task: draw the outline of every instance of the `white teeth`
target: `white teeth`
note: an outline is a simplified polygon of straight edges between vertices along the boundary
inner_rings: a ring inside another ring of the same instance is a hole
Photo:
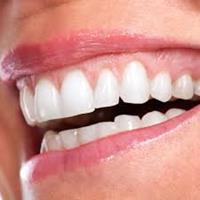
[[[89,84],[89,83],[84,74],[79,70],[75,70],[69,73],[68,73],[64,80],[62,84],[61,91],[61,95],[64,107],[63,106],[64,112],[64,117],[69,117],[81,114],[89,113],[94,111],[94,104],[93,91]]]
[[[78,134],[77,129],[70,129],[72,130],[63,131],[59,133],[61,140],[61,141],[63,145],[66,149],[71,149],[76,147],[80,145],[79,144],[77,136]]]
[[[132,130],[154,125],[166,121],[166,120],[179,115],[186,111],[174,108],[167,111],[165,115],[161,112],[155,111],[150,112],[143,116],[142,121],[138,116],[124,115],[117,116],[115,119],[115,122],[103,122],[92,125],[85,127],[63,131],[57,134],[53,131],[49,131],[46,133],[42,143],[41,153],[52,150],[62,150],[63,148],[68,149],[73,149],[85,144],[96,141],[96,140],[120,133],[120,132]]]
[[[118,130],[114,122],[101,122],[103,123],[99,123],[95,125],[96,127],[96,131],[98,134],[99,138],[101,138],[111,135],[113,135],[113,133],[117,133],[118,131]]]
[[[142,125],[141,122],[140,118],[137,116],[125,115],[121,115],[116,117],[115,118],[115,123],[121,132],[122,131],[131,130],[139,128],[141,128]]]
[[[183,75],[175,81],[173,90],[173,95],[174,97],[187,100],[187,99],[191,99],[193,97],[194,91],[193,81],[190,75],[186,74],[184,75]]]
[[[29,125],[34,125],[35,123],[35,117],[36,119],[34,112],[34,99],[33,95],[29,89],[28,87],[24,87],[20,92],[20,106],[22,110],[23,114],[25,118],[25,119]]]
[[[172,83],[171,78],[169,74],[170,73],[164,72],[160,72],[162,73],[157,74],[151,82],[151,96],[154,98],[163,102],[166,102],[171,99],[172,93]]]
[[[144,127],[146,127],[161,123],[167,120],[167,118],[163,113],[156,111],[152,111],[154,112],[150,112],[146,114],[142,117],[142,122]]]
[[[95,139],[99,137],[97,136],[96,131],[96,125],[89,125],[91,126],[84,127],[79,129],[79,140],[80,144],[83,144],[88,143],[95,140]]]
[[[38,122],[42,122],[53,119],[61,118],[61,114],[60,107],[61,106],[60,101],[60,96],[57,90],[51,81],[43,79],[38,82],[35,91],[35,112],[37,116],[37,120]]]
[[[109,69],[104,69],[100,74],[96,87],[94,95],[95,103],[95,108],[107,107],[110,106],[117,105],[119,101],[119,94],[118,83],[116,78],[113,74]]]
[[[34,96],[28,87],[26,85],[20,92],[20,105],[25,118],[29,125],[33,125],[46,122],[56,119],[65,118],[92,112],[97,108],[108,107],[116,105],[119,103],[119,96],[125,103],[141,104],[147,102],[151,96],[151,97],[163,102],[167,102],[171,99],[172,95],[176,98],[185,99],[191,99],[194,94],[200,96],[200,80],[193,81],[191,76],[189,74],[185,74],[178,78],[173,84],[169,72],[160,72],[150,81],[148,78],[147,72],[144,66],[139,61],[133,61],[126,66],[119,80],[115,76],[111,69],[105,68],[100,72],[94,91],[91,86],[84,73],[80,70],[76,69],[67,73],[63,80],[59,91],[52,82],[46,78],[39,81],[36,86]],[[126,116],[120,117],[115,120],[121,130],[137,128],[138,119]],[[83,142],[89,139],[83,138]]]
[[[196,95],[200,96],[200,80],[197,80],[194,85],[194,91]]]
[[[169,109],[165,114],[168,118],[169,119],[176,117],[180,115],[186,111],[182,109],[178,109],[174,108],[173,109]]]
[[[41,151],[40,151],[41,153],[46,152],[50,150],[52,151],[53,150],[58,150],[62,149],[62,143],[60,139],[60,136],[54,132],[52,131],[48,131],[45,135],[43,140],[42,143],[41,147]]]
[[[149,98],[149,81],[148,79],[146,70],[142,64],[136,61],[129,63],[127,67],[125,68],[122,80],[121,87],[120,95],[124,102],[131,103],[136,103],[141,104],[146,102]]]

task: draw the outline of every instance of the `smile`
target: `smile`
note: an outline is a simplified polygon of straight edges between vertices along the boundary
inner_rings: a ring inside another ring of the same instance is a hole
[[[29,126],[36,127],[43,132],[43,138],[40,147],[40,155],[32,159],[26,166],[34,163],[35,167],[31,173],[36,172],[36,180],[44,172],[43,167],[54,161],[58,161],[71,169],[78,166],[85,165],[107,158],[136,145],[155,139],[162,135],[171,132],[179,125],[190,119],[198,110],[200,91],[200,53],[197,47],[193,48],[189,45],[182,45],[174,42],[155,39],[149,39],[139,36],[134,36],[114,34],[85,34],[81,33],[64,40],[56,40],[47,44],[37,45],[24,45],[4,58],[2,64],[1,77],[6,81],[15,81],[19,90],[19,101],[24,118]],[[46,174],[53,173],[55,169],[60,169],[61,164],[57,164],[48,167]],[[39,49],[38,53],[32,50]],[[50,48],[40,48],[46,46]]]

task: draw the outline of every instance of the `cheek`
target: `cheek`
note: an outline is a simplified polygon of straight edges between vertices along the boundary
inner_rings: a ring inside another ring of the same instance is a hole
[[[0,85],[0,177],[2,173],[3,180],[0,179],[0,190],[4,190],[9,187],[12,191],[16,198],[16,199],[20,199],[20,189],[19,172],[22,159],[24,159],[25,154],[24,150],[26,134],[28,131],[23,124],[24,124],[21,119],[18,107],[18,101],[12,90],[12,92],[6,87]]]
[[[128,200],[133,198],[137,200],[148,199],[150,195],[154,200],[161,199],[181,199],[186,195],[185,199],[189,199],[200,198],[200,177],[199,173],[200,167],[200,160],[199,155],[200,151],[199,147],[200,143],[199,133],[200,125],[198,125],[197,121],[194,122],[186,127],[176,131],[172,134],[169,134],[157,140],[123,153],[110,160],[104,161],[89,168],[81,169],[71,172],[66,172],[33,184],[29,183],[24,183],[24,188],[27,193],[32,195],[32,199],[39,199],[43,200],[48,199],[69,199],[73,200],[78,199],[85,199],[98,200],[102,199],[117,200],[123,199]]]

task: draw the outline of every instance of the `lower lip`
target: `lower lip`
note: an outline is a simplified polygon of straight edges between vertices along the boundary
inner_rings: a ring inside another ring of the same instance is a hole
[[[200,106],[196,106],[196,107],[190,110],[179,116],[160,124],[150,127],[121,133],[102,139],[96,141],[79,147],[75,149],[69,150],[57,151],[49,152],[42,154],[38,155],[34,157],[24,165],[21,171],[21,178],[26,181],[34,183],[53,175],[67,171],[71,171],[81,167],[89,167],[94,164],[98,164],[98,162],[102,162],[109,158],[115,156],[119,153],[124,153],[122,152],[127,151],[131,148],[135,148],[139,145],[153,141],[158,138],[164,136],[169,133],[173,133],[173,131],[180,125],[184,124],[192,119],[200,110]]]

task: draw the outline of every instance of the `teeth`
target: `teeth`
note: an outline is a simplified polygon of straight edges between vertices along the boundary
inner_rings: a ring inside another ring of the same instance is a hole
[[[156,111],[150,112],[143,116],[142,120],[137,116],[125,115],[121,115],[116,117],[114,122],[103,122],[88,126],[77,129],[73,129],[64,131],[62,131],[58,134],[52,131],[48,131],[45,135],[42,144],[41,149],[41,153],[52,150],[62,150],[63,148],[68,149],[73,149],[81,145],[89,143],[102,138],[117,134],[123,131],[127,131],[141,128],[154,125],[165,121],[170,118],[175,117],[181,114],[186,111],[179,109],[174,108],[167,111],[165,115],[163,113]]]
[[[84,127],[79,129],[79,138],[80,144],[83,144],[88,143],[95,140],[97,137],[98,139],[98,135],[96,133],[96,125],[89,125],[91,126]]]
[[[111,106],[116,105],[119,103],[119,95],[118,84],[117,80],[113,74],[109,69],[104,69],[100,74],[100,76],[97,83],[94,96],[95,102],[95,107],[98,108]]]
[[[98,78],[94,91],[86,77],[82,71],[78,69],[76,69],[68,73],[64,78],[59,92],[51,80],[46,79],[42,79],[37,83],[34,96],[28,87],[24,87],[20,92],[20,105],[25,118],[29,125],[33,125],[42,123],[55,119],[66,118],[92,112],[97,108],[108,107],[116,105],[119,103],[119,96],[124,102],[136,104],[141,104],[147,102],[151,96],[153,98],[163,102],[167,102],[171,99],[172,95],[177,98],[184,99],[191,99],[194,94],[200,96],[200,80],[193,81],[189,74],[185,74],[178,78],[173,84],[169,72],[160,72],[150,81],[149,81],[145,67],[138,61],[132,61],[125,68],[121,78],[118,81],[111,69],[106,68],[102,70]],[[126,116],[123,116],[115,119],[121,130],[127,129],[129,126],[134,128],[135,124],[138,119]],[[82,141],[88,140],[87,138]]]
[[[178,109],[174,108],[173,109],[169,109],[166,113],[165,115],[169,118],[167,119],[170,119],[178,116],[185,112],[186,111],[182,109]]]
[[[77,137],[78,133],[77,129],[73,129],[71,130],[63,131],[59,133],[61,139],[62,145],[63,143],[64,148],[69,149],[75,148],[75,147],[79,146],[78,138]]]
[[[57,90],[53,84],[52,85],[51,81],[43,79],[44,80],[40,80],[37,84],[35,92],[35,106],[37,118],[38,119],[37,121],[41,122],[53,119],[61,118],[60,103],[60,96]]]
[[[51,131],[48,131],[45,135],[43,140],[42,143],[41,147],[41,151],[40,151],[41,153],[46,152],[50,150],[52,151],[55,150],[61,150],[62,148],[62,144],[59,134],[58,136],[55,132]]]
[[[149,81],[147,75],[147,73],[144,67],[141,63],[135,61],[131,63],[130,63],[125,69],[122,80],[121,89],[121,98],[122,98],[124,102],[131,103],[135,103],[141,104],[147,102],[149,98]]]
[[[23,114],[25,118],[25,119],[29,125],[34,125],[35,123],[35,117],[36,119],[34,112],[34,100],[33,95],[29,89],[27,88],[29,87],[24,87],[20,92],[20,106],[22,110]]]
[[[171,78],[169,74],[170,73],[164,72],[160,72],[162,73],[157,74],[154,78],[151,83],[151,96],[154,98],[163,102],[166,102],[171,99],[172,93],[172,83]]]
[[[146,127],[161,123],[167,120],[167,118],[163,113],[156,111],[152,111],[154,112],[150,112],[146,114],[142,117],[142,122],[144,127]]]
[[[196,95],[200,96],[200,80],[199,80],[195,82],[194,87],[194,91]]]
[[[99,138],[102,138],[110,135],[114,135],[113,134],[118,132],[119,131],[116,126],[114,122],[104,122],[96,124],[96,131],[98,134]]]
[[[175,81],[173,90],[173,95],[174,97],[187,100],[187,99],[191,99],[193,97],[194,91],[193,85],[193,81],[190,75],[186,74],[184,75],[183,75]]]
[[[137,116],[125,115],[121,115],[116,117],[115,118],[115,123],[121,132],[122,131],[131,130],[139,128],[141,128],[142,125],[141,122],[140,118]]]
[[[89,113],[94,111],[94,104],[93,91],[88,82],[84,74],[79,70],[75,70],[71,72],[65,77],[65,78],[62,84],[61,91],[61,95],[64,107],[64,117],[69,117],[81,114]]]

